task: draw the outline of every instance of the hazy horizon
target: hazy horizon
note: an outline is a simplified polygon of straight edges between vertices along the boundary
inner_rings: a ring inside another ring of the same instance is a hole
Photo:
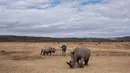
[[[18,36],[22,37],[26,36],[24,37],[41,37],[45,38],[43,37],[47,38],[45,37],[50,38],[116,38],[123,37],[121,38],[126,37],[130,37],[130,35],[124,36],[120,36],[108,37],[86,37],[88,36],[84,37],[75,37],[77,36],[71,37],[57,37],[45,36],[33,36],[29,35],[31,36],[25,35],[0,35],[1,36],[15,36],[20,37]]]
[[[0,3],[0,35],[14,35],[25,36],[54,37],[77,37],[81,38],[92,37],[104,38],[113,37],[120,37],[129,36],[130,34],[130,0],[1,0]]]

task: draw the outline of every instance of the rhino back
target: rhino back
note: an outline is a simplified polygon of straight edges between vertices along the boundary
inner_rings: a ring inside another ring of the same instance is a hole
[[[86,48],[78,48],[78,47],[74,49],[75,56],[78,57],[86,57],[86,58],[90,56],[91,52],[90,53],[90,49]]]
[[[51,48],[46,48],[42,49],[42,51],[47,52],[51,51]]]

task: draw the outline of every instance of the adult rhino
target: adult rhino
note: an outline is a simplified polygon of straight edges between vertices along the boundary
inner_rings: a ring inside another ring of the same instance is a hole
[[[56,49],[51,47],[47,47],[49,48],[42,48],[41,51],[40,55],[44,55],[47,54],[47,56],[49,52],[51,56],[51,53],[55,53]]]
[[[70,62],[65,62],[71,67],[69,68],[73,68],[76,64],[76,61],[78,65],[81,69],[82,67],[83,69],[84,65],[88,65],[88,63],[91,53],[90,49],[86,48],[83,48],[77,47],[71,52],[70,53],[71,58]]]

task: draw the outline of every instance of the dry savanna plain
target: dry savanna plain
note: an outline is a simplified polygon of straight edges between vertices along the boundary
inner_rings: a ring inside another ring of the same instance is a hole
[[[130,73],[130,42],[100,42],[102,43],[96,42],[0,42],[0,73]],[[69,52],[73,50],[76,47],[89,47],[92,52],[89,62],[89,65],[84,67],[85,68],[78,68],[70,69],[66,62],[70,60]],[[57,49],[56,53],[55,53],[50,56],[51,55],[45,56],[41,56],[40,53],[40,48],[44,48],[42,47],[54,47]],[[66,44],[67,46],[67,54],[66,56],[62,56],[61,53],[61,48],[60,48],[62,44]]]

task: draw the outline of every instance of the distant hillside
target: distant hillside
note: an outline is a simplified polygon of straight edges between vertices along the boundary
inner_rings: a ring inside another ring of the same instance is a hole
[[[125,41],[130,41],[130,36],[127,36],[123,37],[117,37],[116,40]]]
[[[130,41],[130,36],[124,37],[110,38],[58,38],[44,37],[40,37],[26,36],[21,36],[7,35],[0,35],[0,42],[125,42]]]

